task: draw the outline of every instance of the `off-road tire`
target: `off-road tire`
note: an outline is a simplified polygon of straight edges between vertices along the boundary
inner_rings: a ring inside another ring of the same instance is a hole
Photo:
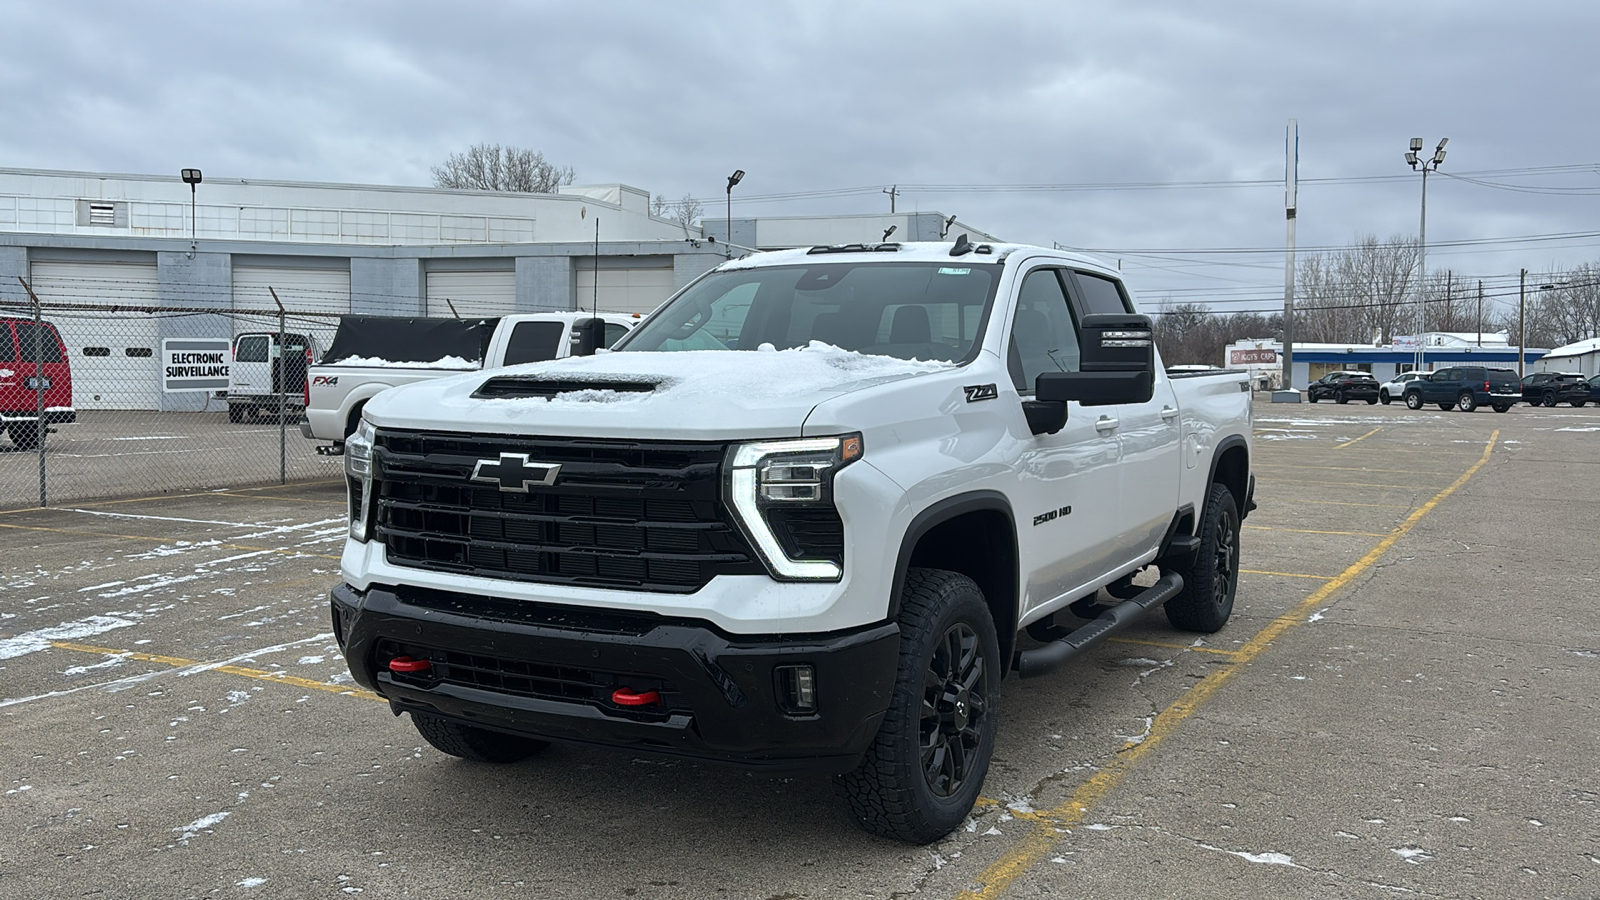
[[[1455,407],[1459,411],[1468,413],[1472,412],[1476,409],[1477,405],[1474,395],[1470,392],[1464,390],[1458,397]]]
[[[1419,392],[1409,392],[1404,395],[1404,402],[1408,409],[1415,410],[1421,410],[1423,403]]]
[[[1238,584],[1240,521],[1237,505],[1228,487],[1214,483],[1208,491],[1205,509],[1200,522],[1200,545],[1186,565],[1175,570],[1185,579],[1182,591],[1164,605],[1169,622],[1179,630],[1202,633],[1213,633],[1221,629],[1230,618]]]
[[[543,751],[549,746],[549,742],[489,730],[463,724],[437,716],[413,711],[411,715],[414,726],[424,739],[436,749],[445,754],[476,762],[501,764],[517,762]]]
[[[881,836],[922,845],[937,840],[960,826],[972,809],[987,772],[995,741],[1002,670],[995,627],[981,589],[966,575],[939,569],[913,568],[907,573],[898,620],[901,638],[896,683],[885,718],[858,768],[835,781],[861,828]]]
[[[34,423],[19,423],[9,425],[9,432],[12,442],[18,450],[29,451],[37,449],[40,445],[43,429]]]

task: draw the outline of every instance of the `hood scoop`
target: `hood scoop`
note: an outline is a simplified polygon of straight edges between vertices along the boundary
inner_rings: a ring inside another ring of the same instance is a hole
[[[560,395],[593,391],[608,391],[622,393],[652,393],[661,382],[651,381],[546,379],[522,376],[502,376],[489,379],[474,392],[473,397],[479,399],[526,399],[530,398],[553,399]]]

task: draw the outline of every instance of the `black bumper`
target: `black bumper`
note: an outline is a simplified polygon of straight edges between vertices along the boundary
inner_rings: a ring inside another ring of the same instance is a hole
[[[839,634],[753,637],[726,634],[703,622],[515,602],[458,594],[376,586],[364,593],[342,583],[330,594],[335,632],[356,681],[388,699],[396,713],[417,710],[485,728],[550,740],[608,746],[710,760],[768,772],[844,772],[854,768],[876,734],[894,686],[899,646],[899,630],[893,622]],[[801,664],[815,667],[817,712],[792,715],[782,707],[779,667]],[[646,708],[620,706],[611,697],[617,688],[660,693],[662,704]],[[430,671],[416,674],[391,673],[387,663],[398,655],[430,660]]]

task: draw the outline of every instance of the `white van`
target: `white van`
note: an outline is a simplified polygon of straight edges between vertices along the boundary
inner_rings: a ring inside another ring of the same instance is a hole
[[[287,416],[298,417],[304,412],[307,368],[316,351],[315,338],[297,333],[286,333],[280,336],[278,332],[251,332],[238,334],[234,337],[228,389],[226,395],[230,422],[241,423],[248,417],[275,416],[281,408]]]

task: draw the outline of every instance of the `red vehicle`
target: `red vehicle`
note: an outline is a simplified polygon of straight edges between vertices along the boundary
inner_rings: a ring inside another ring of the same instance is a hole
[[[26,318],[0,316],[0,422],[18,449],[30,450],[38,447],[48,425],[75,423],[78,417],[72,403],[72,381],[66,349],[53,325]]]

